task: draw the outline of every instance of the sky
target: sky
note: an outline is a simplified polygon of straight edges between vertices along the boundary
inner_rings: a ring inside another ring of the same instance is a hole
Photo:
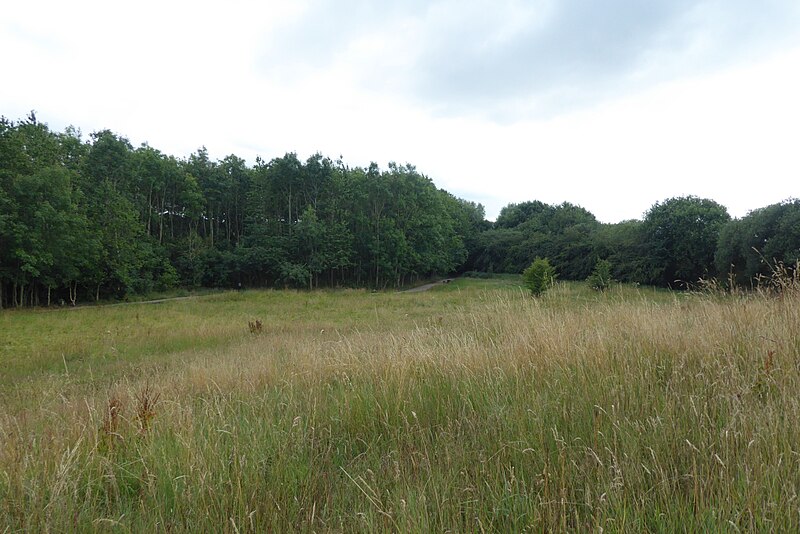
[[[487,218],[494,219],[504,205],[531,200],[581,205],[603,222],[640,219],[654,203],[689,194],[718,201],[734,216],[800,195],[800,4],[797,0],[454,0],[136,1],[8,1],[0,14],[0,115],[15,121],[33,111],[56,132],[74,124],[84,135],[108,128],[138,145],[145,142],[167,154],[186,157],[204,145],[213,159],[235,154],[251,163],[296,152],[302,160],[318,152],[352,166],[412,164],[442,189],[485,206]]]

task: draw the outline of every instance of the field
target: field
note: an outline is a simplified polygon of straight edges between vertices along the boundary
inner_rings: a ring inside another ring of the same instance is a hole
[[[423,293],[243,291],[153,304],[0,312],[0,532],[204,532],[367,531],[432,532],[553,531],[798,531],[800,520],[800,296],[681,294],[622,286],[600,295],[579,284],[561,284],[537,300],[526,295],[514,277],[483,280],[462,279]]]

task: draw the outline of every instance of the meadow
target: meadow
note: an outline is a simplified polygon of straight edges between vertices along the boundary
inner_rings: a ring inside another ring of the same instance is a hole
[[[602,294],[576,283],[561,283],[539,299],[529,297],[514,278],[462,279],[421,294],[359,291],[233,291],[152,304],[0,312],[0,532],[316,532],[689,531],[798,531],[800,520],[800,294],[677,293],[620,285]]]

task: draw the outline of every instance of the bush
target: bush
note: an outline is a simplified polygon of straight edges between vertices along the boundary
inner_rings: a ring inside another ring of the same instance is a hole
[[[590,287],[598,291],[604,291],[610,287],[613,281],[611,273],[611,264],[608,260],[598,259],[591,274],[587,279],[587,281]]]
[[[530,290],[533,296],[539,296],[552,286],[556,275],[555,270],[552,266],[547,258],[536,258],[530,266],[524,270],[522,275],[525,286]]]

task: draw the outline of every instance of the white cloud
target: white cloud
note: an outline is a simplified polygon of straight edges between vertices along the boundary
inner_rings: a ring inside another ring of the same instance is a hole
[[[484,141],[496,145],[495,157],[485,163],[485,174],[495,167],[491,190],[502,199],[500,204],[536,198],[550,202],[568,201],[582,205],[606,222],[639,217],[654,202],[673,196],[694,195],[712,198],[728,206],[737,217],[750,210],[797,194],[797,179],[800,174],[800,158],[795,147],[800,146],[800,104],[793,95],[800,94],[800,75],[794,66],[800,63],[800,48],[766,62],[734,69],[713,75],[665,84],[651,90],[590,109],[544,121],[531,121],[489,132]],[[473,176],[470,189],[479,191],[481,176]]]
[[[772,0],[756,7],[741,0],[686,3],[612,1],[615,12],[603,13],[600,4],[580,0],[524,2],[364,2],[147,2],[126,5],[103,2],[17,2],[5,7],[0,32],[1,65],[7,81],[0,86],[1,113],[19,119],[31,109],[58,130],[71,123],[87,131],[108,128],[182,158],[203,144],[218,159],[232,152],[252,162],[257,154],[268,159],[293,150],[304,158],[318,151],[352,165],[367,165],[370,161],[412,163],[450,192],[485,204],[491,218],[507,203],[534,199],[581,204],[606,222],[638,217],[656,201],[687,193],[712,198],[728,206],[734,215],[798,194],[798,109],[800,49],[786,44],[797,43],[797,6]]]

